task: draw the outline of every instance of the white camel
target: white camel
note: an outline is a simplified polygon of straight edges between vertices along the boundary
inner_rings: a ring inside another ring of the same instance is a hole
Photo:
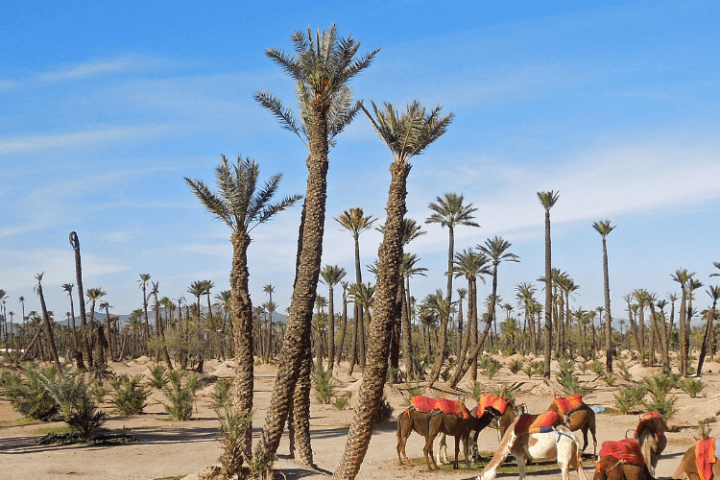
[[[569,480],[569,469],[572,465],[577,469],[580,480],[587,480],[581,461],[581,448],[579,440],[573,435],[569,429],[561,425],[549,432],[545,433],[519,434],[515,433],[515,427],[520,416],[507,430],[501,441],[500,447],[491,460],[476,480],[494,480],[498,469],[508,455],[512,453],[516,460],[518,468],[519,480],[525,480],[525,472],[526,458],[535,461],[544,461],[556,458],[562,473],[562,480]]]

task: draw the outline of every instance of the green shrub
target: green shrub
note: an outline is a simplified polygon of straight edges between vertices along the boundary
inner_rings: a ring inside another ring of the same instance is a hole
[[[689,395],[691,398],[695,398],[698,396],[705,386],[704,382],[702,380],[698,380],[687,378],[678,383],[678,385],[682,391]]]
[[[533,362],[530,362],[526,364],[524,370],[523,368],[523,372],[528,376],[528,379],[531,379],[534,372]]]
[[[609,386],[613,386],[615,383],[615,377],[614,373],[610,372],[608,372],[603,378],[603,379],[606,383]]]
[[[628,368],[624,361],[620,360],[617,364],[618,369],[620,370],[621,376],[624,380],[628,381],[630,378],[630,376]]]
[[[232,384],[232,380],[226,379],[219,379],[215,386],[214,392],[210,395],[212,400],[210,408],[217,411],[218,409],[225,408],[230,406],[230,396]]]
[[[656,396],[654,394],[652,402],[643,402],[643,404],[647,409],[649,411],[657,413],[667,422],[674,414],[677,410],[675,406],[676,398],[674,395],[669,396],[665,394]]]
[[[343,410],[347,405],[351,397],[350,392],[346,392],[345,395],[338,396],[335,398],[334,407],[338,410]]]
[[[628,385],[620,390],[615,397],[615,407],[623,414],[627,414],[638,411],[635,407],[641,404],[643,398],[646,392],[642,386],[636,385]]]
[[[511,373],[516,374],[523,369],[523,362],[520,360],[515,360],[510,363],[509,368],[511,372]]]
[[[123,374],[116,379],[109,381],[115,392],[112,402],[118,412],[127,415],[140,415],[146,405],[146,401],[150,393],[147,386],[141,383],[142,378],[139,374],[131,378],[127,374]]]
[[[666,394],[670,392],[672,388],[676,386],[680,377],[674,374],[658,374],[651,377],[647,377],[643,379],[644,386],[650,394],[657,396]]]
[[[242,467],[244,459],[243,442],[247,430],[251,428],[252,416],[240,415],[238,411],[229,405],[225,405],[216,410],[219,422],[218,429],[218,438],[222,446],[222,453],[219,459],[223,468],[224,473],[229,476],[238,475],[238,478],[243,478],[242,473]]]
[[[473,399],[477,401],[481,394],[484,393],[484,386],[480,383],[478,382],[474,382],[471,391],[471,395]]]
[[[605,372],[605,365],[600,362],[596,361],[594,361],[591,365],[590,367],[593,372],[598,375],[603,375]]]
[[[398,368],[389,367],[387,373],[387,383],[402,383],[405,377],[404,372]]]
[[[315,370],[313,377],[315,388],[315,397],[318,402],[324,404],[330,404],[335,393],[335,388],[331,370],[322,368],[322,365],[318,365]]]
[[[511,403],[515,404],[516,399],[513,391],[508,385],[504,384],[494,389],[490,392],[494,395],[499,397],[508,399]]]
[[[544,362],[540,361],[534,361],[536,362],[532,362],[533,373],[534,375],[543,376],[545,372],[545,366]]]
[[[392,418],[393,408],[387,400],[384,394],[379,405],[376,413],[375,424],[380,424],[389,422]]]
[[[80,403],[90,401],[89,385],[85,383],[83,375],[76,373],[65,373],[58,375],[48,372],[37,371],[37,379],[44,387],[48,393],[58,405],[66,422],[69,422],[72,413],[78,408]]]
[[[184,387],[182,384],[182,374],[170,375],[173,371],[167,374],[170,384],[163,389],[166,397],[169,401],[171,405],[163,405],[172,420],[184,421],[189,420],[192,416],[193,408],[196,398],[196,392],[199,387],[199,378],[195,375],[190,377]]]
[[[90,389],[92,396],[98,404],[105,402],[105,396],[109,393],[108,389],[104,385],[99,382],[92,382]]]
[[[27,363],[25,373],[26,379],[24,383],[19,375],[6,376],[4,381],[3,392],[17,411],[26,417],[43,421],[49,421],[59,410],[59,405],[44,386],[41,378],[51,378],[57,375],[57,370],[55,366],[48,368],[39,368],[35,364]]]
[[[406,382],[407,389],[406,391],[408,396],[405,399],[405,404],[409,406],[412,402],[412,398],[423,394],[424,388],[419,385],[413,386]]]
[[[582,374],[586,374],[587,371],[590,367],[587,361],[581,361],[579,364],[579,368]]]
[[[491,357],[487,356],[488,357],[484,357],[479,366],[484,370],[485,375],[491,380],[498,373],[501,368],[501,363]]]
[[[149,384],[156,389],[161,390],[168,384],[169,380],[165,376],[166,368],[162,365],[156,365],[150,368],[151,376],[149,380]]]

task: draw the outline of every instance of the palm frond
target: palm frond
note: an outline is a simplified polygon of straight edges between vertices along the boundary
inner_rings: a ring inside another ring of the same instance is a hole
[[[292,109],[283,107],[282,102],[270,92],[259,90],[254,95],[254,99],[273,114],[273,115],[281,124],[283,128],[296,134],[308,148],[306,140],[308,137],[303,125],[299,125],[293,114]],[[303,116],[301,108],[301,117]],[[300,82],[298,84],[303,85]]]
[[[186,177],[185,180],[188,184],[195,195],[206,208],[215,216],[229,225],[231,229],[235,230],[235,226],[231,219],[231,217],[223,201],[210,191],[210,189],[202,182],[198,180],[192,180]]]

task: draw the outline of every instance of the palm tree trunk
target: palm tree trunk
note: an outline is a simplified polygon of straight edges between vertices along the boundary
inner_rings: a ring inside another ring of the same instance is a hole
[[[446,354],[446,344],[447,328],[451,311],[452,299],[452,273],[454,249],[454,230],[452,226],[448,224],[448,235],[449,239],[448,246],[447,280],[446,293],[446,297],[447,301],[445,314],[441,317],[441,323],[439,331],[438,348],[438,352],[431,376],[428,383],[428,389],[432,387],[439,377]]]
[[[405,362],[406,374],[409,381],[415,380],[412,343],[412,330],[409,312],[409,307],[405,290],[405,282],[401,275],[400,283],[400,287],[402,295],[401,314],[402,331],[403,353]]]
[[[544,314],[545,320],[545,345],[544,358],[545,367],[543,376],[548,379],[550,378],[551,368],[552,338],[552,300],[551,249],[550,214],[549,209],[546,209],[545,216],[545,288],[546,292],[545,301],[545,310]]]
[[[81,333],[86,362],[85,363],[88,367],[92,368],[93,362],[92,352],[88,336],[87,328],[88,328],[85,308],[84,293],[82,281],[82,269],[80,247],[79,239],[76,232],[70,232],[70,242],[74,250],[75,257],[76,275],[77,288],[79,299],[79,305],[81,324]]]
[[[329,285],[328,314],[328,334],[327,338],[328,350],[328,368],[332,376],[335,354],[335,335],[334,298],[333,300],[334,292],[333,287]]]
[[[715,316],[717,300],[713,296],[713,304],[708,316],[707,324],[704,336],[700,354],[698,361],[697,372],[697,376],[701,376],[704,361],[708,351],[708,348],[711,342],[712,328],[712,324]]]
[[[342,320],[340,328],[340,334],[338,342],[338,345],[335,362],[339,367],[342,356],[344,348],[346,334],[347,322],[347,297],[346,290],[344,287],[343,292],[343,307]]]
[[[59,359],[54,337],[53,329],[51,325],[40,281],[38,281],[37,290],[40,299],[43,323],[45,327],[48,337],[48,342],[52,359],[58,368],[59,373],[63,371]]]
[[[311,353],[310,348],[311,322],[322,258],[322,243],[324,234],[328,161],[327,99],[318,105],[319,100],[313,99],[311,107],[313,112],[312,140],[310,144],[310,154],[307,161],[308,173],[306,194],[301,218],[296,275],[288,320],[270,407],[267,412],[264,429],[256,452],[262,456],[267,455],[271,458],[276,453],[285,424],[292,397],[296,390],[299,374],[307,375],[309,380],[310,368],[301,372],[303,362]],[[301,402],[300,408],[294,410],[294,416],[309,419],[309,396],[307,402],[300,398],[293,402],[296,407]],[[311,452],[309,436],[307,436],[308,445],[298,447]]]
[[[608,373],[612,373],[613,366],[612,335],[612,318],[610,306],[610,290],[609,283],[608,260],[606,240],[605,234],[602,237],[603,259],[604,301],[605,299],[606,329],[606,340],[605,344],[606,356],[606,369]]]
[[[387,216],[383,242],[379,250],[379,261],[374,302],[374,320],[370,321],[366,369],[359,390],[359,398],[348,434],[348,438],[344,454],[333,476],[337,480],[352,480],[357,475],[368,448],[376,417],[382,397],[387,373],[387,363],[390,328],[394,319],[399,316],[397,297],[400,278],[400,268],[403,254],[402,231],[405,212],[406,182],[411,166],[395,162],[390,167],[392,176],[387,207]]]
[[[231,237],[233,248],[232,269],[230,275],[232,319],[236,357],[234,403],[238,413],[251,423],[253,401],[254,379],[254,353],[253,336],[252,301],[248,294],[249,280],[249,272],[247,262],[247,251],[251,241],[249,235],[245,232],[234,232]],[[244,458],[249,461],[252,456],[252,429],[248,428],[244,433],[242,441]]]
[[[686,305],[686,292],[685,288],[683,284],[681,284],[681,302],[679,316],[679,326],[678,324],[679,332],[680,360],[681,371],[681,375],[685,376],[687,371],[686,367],[685,344],[684,340],[685,334],[685,327]]]

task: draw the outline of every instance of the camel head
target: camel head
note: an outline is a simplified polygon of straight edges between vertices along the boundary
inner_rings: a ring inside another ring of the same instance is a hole
[[[656,477],[656,468],[660,454],[663,452],[667,444],[667,438],[663,433],[659,433],[650,429],[644,429],[640,434],[638,440],[645,463],[649,472],[652,477]]]

